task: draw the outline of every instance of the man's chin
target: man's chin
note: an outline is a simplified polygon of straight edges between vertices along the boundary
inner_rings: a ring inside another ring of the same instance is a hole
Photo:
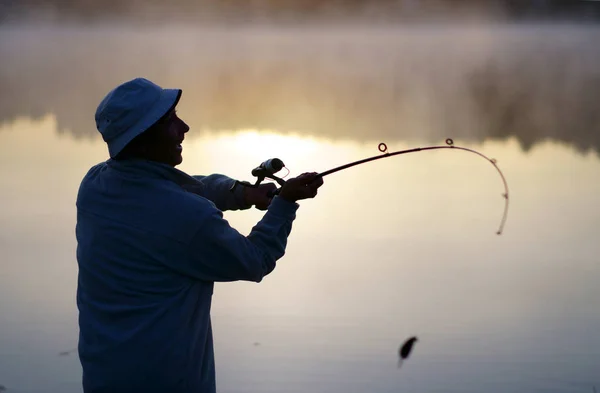
[[[174,166],[174,167],[181,164],[183,160],[183,158],[181,154],[177,155],[179,156],[174,157],[172,162],[172,166]]]

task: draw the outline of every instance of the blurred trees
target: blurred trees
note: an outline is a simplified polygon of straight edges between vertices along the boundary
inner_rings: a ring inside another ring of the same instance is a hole
[[[577,17],[600,18],[600,1],[582,0],[221,0],[217,1],[205,0],[106,0],[102,1],[92,0],[0,0],[0,21],[11,17],[30,16],[46,14],[57,18],[66,17],[80,17],[86,19],[99,19],[110,16],[133,18],[183,16],[192,18],[211,17],[241,17],[246,19],[261,18],[293,17],[302,18],[337,16],[355,16],[384,15],[388,18],[408,18],[416,16],[458,16],[475,12],[493,12],[494,16],[505,16],[510,18],[529,17]]]

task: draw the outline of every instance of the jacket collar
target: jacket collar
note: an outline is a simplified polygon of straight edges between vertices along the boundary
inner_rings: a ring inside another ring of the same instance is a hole
[[[109,159],[106,163],[108,167],[127,176],[140,177],[146,177],[169,180],[182,187],[197,186],[202,184],[202,182],[195,178],[169,165],[150,160],[138,159],[129,159],[121,160]]]

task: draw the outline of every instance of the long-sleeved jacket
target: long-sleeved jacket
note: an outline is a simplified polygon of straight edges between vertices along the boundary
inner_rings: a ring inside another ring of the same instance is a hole
[[[210,310],[214,282],[244,280],[259,282],[274,269],[277,260],[283,256],[298,205],[275,197],[265,214],[248,236],[243,236],[223,219],[222,210],[247,209],[240,192],[228,192],[233,180],[222,175],[192,177],[168,165],[143,160],[109,161],[92,167],[81,183],[77,199],[77,257],[79,269],[77,296],[80,329],[79,354],[83,369],[83,386],[86,393],[166,392],[175,393],[214,393],[216,389]]]

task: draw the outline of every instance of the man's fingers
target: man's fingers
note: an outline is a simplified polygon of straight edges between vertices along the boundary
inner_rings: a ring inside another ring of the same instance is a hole
[[[316,177],[308,184],[313,187],[318,188],[323,185],[324,182],[322,177]]]
[[[259,210],[263,210],[261,211],[267,210],[272,201],[272,198],[270,197],[264,197],[260,202],[255,205],[255,207]]]
[[[321,177],[318,177],[318,173],[314,172],[310,172],[312,173],[304,173],[297,177],[297,179],[303,183],[303,184],[312,186],[316,183],[320,185],[323,181]]]
[[[304,194],[306,198],[313,198],[317,195],[318,191],[319,185],[307,184],[305,188],[304,189]]]
[[[313,198],[317,195],[317,191],[319,187],[324,183],[322,177],[318,177],[318,173],[314,172],[309,173],[305,173],[299,176],[302,180],[302,181],[305,186],[303,194],[304,194],[304,198]]]
[[[317,194],[317,189],[323,184],[323,180],[317,172],[306,172],[294,178],[289,179],[286,184],[282,188],[280,194],[283,198],[293,201],[296,201],[302,199],[314,198]]]
[[[265,194],[265,195],[269,193],[268,192],[275,190],[278,187],[273,183],[267,183],[263,185],[262,186],[263,190],[264,188]]]
[[[303,181],[308,182],[313,180],[318,174],[319,173],[313,172],[306,172],[308,173],[303,173],[297,177],[297,179],[301,179]]]

